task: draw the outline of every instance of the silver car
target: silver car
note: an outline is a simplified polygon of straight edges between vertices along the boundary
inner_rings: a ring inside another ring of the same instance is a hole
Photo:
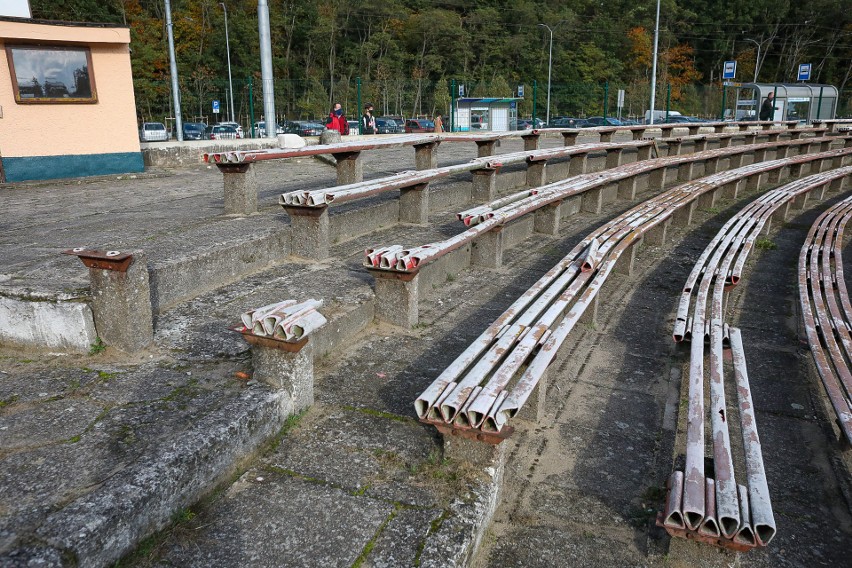
[[[169,133],[163,123],[155,122],[148,122],[143,123],[139,131],[139,137],[141,142],[168,141],[169,139]]]

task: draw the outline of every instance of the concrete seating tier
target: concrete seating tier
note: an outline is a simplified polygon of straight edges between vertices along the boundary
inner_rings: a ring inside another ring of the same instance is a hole
[[[836,415],[841,438],[848,448],[852,440],[852,371],[848,363],[852,354],[852,335],[849,328],[852,323],[852,309],[844,276],[842,252],[845,226],[852,215],[852,198],[847,198],[828,209],[816,221],[811,228],[799,257],[799,296],[805,332],[815,364],[831,405]]]
[[[847,166],[799,179],[764,194],[728,220],[705,249],[688,277],[680,299],[673,333],[674,341],[691,340],[686,442],[686,458],[684,471],[675,471],[670,478],[667,505],[661,523],[672,535],[700,540],[724,547],[742,550],[767,545],[775,535],[776,529],[764,467],[740,330],[728,324],[725,317],[726,291],[740,282],[744,265],[759,235],[769,229],[773,217],[783,222],[791,208],[802,209],[812,193],[821,200],[829,187],[840,190],[852,167]],[[705,415],[710,417],[713,473],[705,474]],[[737,421],[743,437],[740,449],[733,449],[728,424]],[[737,403],[727,403],[725,389],[726,372],[736,385]],[[744,455],[745,472],[735,472],[733,455]],[[709,409],[705,409],[705,391],[709,384]],[[709,345],[709,366],[705,366],[705,345]]]
[[[470,228],[443,241],[412,247],[393,245],[366,249],[364,264],[376,280],[377,318],[398,325],[408,327],[417,324],[421,281],[438,282],[465,266],[492,268],[501,266],[504,249],[520,242],[533,232],[557,235],[562,217],[582,211],[600,213],[603,202],[621,198],[634,200],[637,189],[637,178],[643,176],[649,188],[662,189],[668,180],[667,170],[677,168],[678,179],[685,181],[692,179],[696,163],[704,162],[704,174],[716,173],[720,159],[728,159],[730,167],[740,167],[744,152],[754,152],[756,162],[763,162],[769,149],[782,159],[753,165],[760,171],[749,178],[749,185],[758,186],[767,180],[777,182],[785,172],[797,177],[805,164],[812,163],[811,168],[826,169],[834,164],[837,168],[849,158],[852,148],[809,154],[801,154],[788,160],[786,156],[789,149],[797,147],[806,152],[814,144],[827,148],[838,138],[822,138],[810,140],[795,140],[713,150],[690,155],[661,158],[633,163],[597,173],[580,175],[568,180],[540,187],[533,196],[528,190],[460,214]],[[736,196],[742,180],[736,179],[726,185],[725,192]],[[690,218],[695,206],[694,201],[687,207]],[[707,198],[713,203],[721,189]],[[852,136],[843,140],[852,147]]]
[[[415,410],[421,421],[435,425],[447,437],[459,436],[497,445],[513,431],[507,422],[529,404],[533,418],[543,406],[545,373],[574,326],[586,316],[593,321],[597,305],[597,294],[612,271],[632,272],[637,246],[645,240],[658,244],[664,242],[668,223],[691,224],[693,206],[702,197],[745,180],[758,190],[763,174],[768,170],[800,164],[807,159],[827,159],[852,157],[852,147],[825,153],[820,156],[800,156],[753,164],[702,178],[670,189],[636,206],[590,234],[488,327],[415,401]]]

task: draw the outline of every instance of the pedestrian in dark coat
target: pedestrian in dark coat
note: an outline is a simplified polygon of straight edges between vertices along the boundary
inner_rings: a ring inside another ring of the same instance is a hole
[[[774,93],[770,92],[767,97],[762,104],[759,116],[759,120],[764,121],[768,121],[774,119],[774,111],[778,109],[774,105]]]

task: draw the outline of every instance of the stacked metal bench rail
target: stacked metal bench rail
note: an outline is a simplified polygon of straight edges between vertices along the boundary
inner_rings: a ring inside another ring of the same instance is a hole
[[[590,234],[516,301],[469,346],[415,401],[415,410],[420,420],[435,426],[445,435],[457,435],[493,444],[499,443],[512,432],[507,422],[518,413],[533,393],[569,333],[594,303],[602,285],[614,269],[629,271],[632,264],[632,254],[627,262],[618,263],[619,259],[647,236],[662,242],[667,221],[688,207],[703,195],[744,179],[759,179],[766,171],[808,161],[852,157],[852,147],[811,156],[799,156],[750,165],[677,186],[638,205]]]
[[[705,162],[705,173],[715,173],[719,161],[725,158],[735,162],[734,167],[739,166],[743,154],[753,152],[757,154],[754,160],[762,161],[767,151],[772,150],[786,154],[789,148],[798,147],[807,152],[814,143],[827,150],[837,137],[783,141],[723,148],[696,153],[641,161],[599,172],[582,175],[540,187],[533,196],[527,191],[509,196],[496,202],[458,213],[469,229],[442,242],[412,247],[397,246],[369,248],[366,253],[365,264],[369,269],[406,273],[414,273],[422,266],[470,242],[489,231],[498,230],[507,223],[550,204],[560,202],[575,195],[595,193],[588,198],[594,205],[583,209],[598,212],[600,208],[600,192],[602,188],[615,184],[621,194],[628,194],[632,198],[635,193],[636,177],[645,173],[656,174],[656,179],[648,181],[651,186],[656,185],[661,189],[666,181],[665,170],[671,167],[679,167],[679,178],[686,181],[692,177],[692,166],[697,162]],[[790,162],[796,164],[815,160],[830,159],[834,154],[802,154],[803,162]],[[847,143],[852,142],[852,138],[843,138]]]
[[[842,253],[845,227],[852,215],[852,196],[836,204],[820,215],[811,228],[799,259],[799,295],[805,331],[816,368],[835,413],[840,431],[847,448],[852,444],[852,352],[852,309],[844,276]]]
[[[487,202],[495,199],[497,192],[496,175],[502,167],[509,164],[527,163],[526,176],[521,180],[514,178],[506,180],[512,187],[527,185],[534,187],[544,184],[547,160],[569,159],[565,176],[585,172],[588,155],[599,152],[607,152],[606,167],[613,167],[621,163],[624,150],[637,149],[639,159],[649,159],[653,144],[649,141],[631,141],[622,143],[599,143],[511,153],[495,157],[477,158],[465,163],[424,170],[406,171],[376,179],[321,189],[295,191],[282,194],[278,202],[289,214],[293,231],[293,254],[310,259],[327,259],[334,218],[329,215],[329,206],[366,198],[399,189],[398,213],[392,222],[427,225],[430,208],[430,183],[469,171],[473,176],[470,197],[477,202]],[[375,229],[378,218],[362,210],[363,214],[351,212],[345,223],[355,231],[343,235],[337,234],[338,240],[357,235],[357,227],[364,227],[363,232]],[[359,215],[364,218],[359,222],[353,221],[352,215]],[[461,202],[468,201],[462,196],[458,196]]]
[[[698,134],[702,128],[713,128],[715,132],[720,133],[729,128],[735,128],[741,131],[745,131],[755,127],[768,130],[780,125],[789,129],[795,129],[799,121],[743,121],[739,122],[722,122],[655,124],[651,125],[609,126],[582,128],[548,128],[537,131],[544,133],[562,133],[565,145],[570,145],[575,143],[580,133],[590,134],[595,133],[599,135],[601,141],[610,141],[614,135],[620,132],[630,132],[634,139],[642,139],[647,131],[653,129],[662,131],[662,137],[671,137],[675,129],[687,129],[692,136]]]
[[[658,522],[672,535],[703,541],[719,546],[741,550],[767,545],[776,532],[764,467],[740,330],[725,322],[726,291],[740,282],[746,261],[758,237],[776,215],[785,218],[791,205],[804,206],[810,192],[818,191],[821,198],[828,186],[848,176],[852,168],[848,166],[796,180],[766,193],[751,203],[726,222],[704,251],[688,277],[679,302],[673,333],[675,342],[691,340],[688,393],[686,459],[684,471],[674,471],[670,479],[665,512]],[[728,426],[735,420],[739,420],[742,436],[742,453],[745,471],[744,484],[739,484],[734,465],[734,452]],[[705,474],[705,416],[710,418],[714,473]],[[725,378],[730,376],[732,371],[737,399],[736,406],[726,400]],[[709,343],[709,368],[705,366],[705,343]],[[709,384],[709,406],[705,408],[705,387]],[[726,351],[732,363],[726,371]]]

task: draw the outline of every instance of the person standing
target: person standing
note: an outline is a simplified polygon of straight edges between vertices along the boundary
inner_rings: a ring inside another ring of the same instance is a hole
[[[342,105],[336,102],[333,108],[326,123],[328,129],[337,131],[342,135],[349,135],[349,126],[342,109]]]
[[[443,131],[443,121],[441,115],[436,115],[434,119],[434,132],[437,133],[442,133]]]
[[[774,116],[774,111],[778,109],[774,105],[774,93],[770,92],[767,96],[762,105],[759,116],[759,120],[766,121],[773,120]]]
[[[376,125],[375,118],[373,115],[373,105],[369,103],[366,103],[364,113],[361,119],[361,130],[363,134],[376,134]]]

